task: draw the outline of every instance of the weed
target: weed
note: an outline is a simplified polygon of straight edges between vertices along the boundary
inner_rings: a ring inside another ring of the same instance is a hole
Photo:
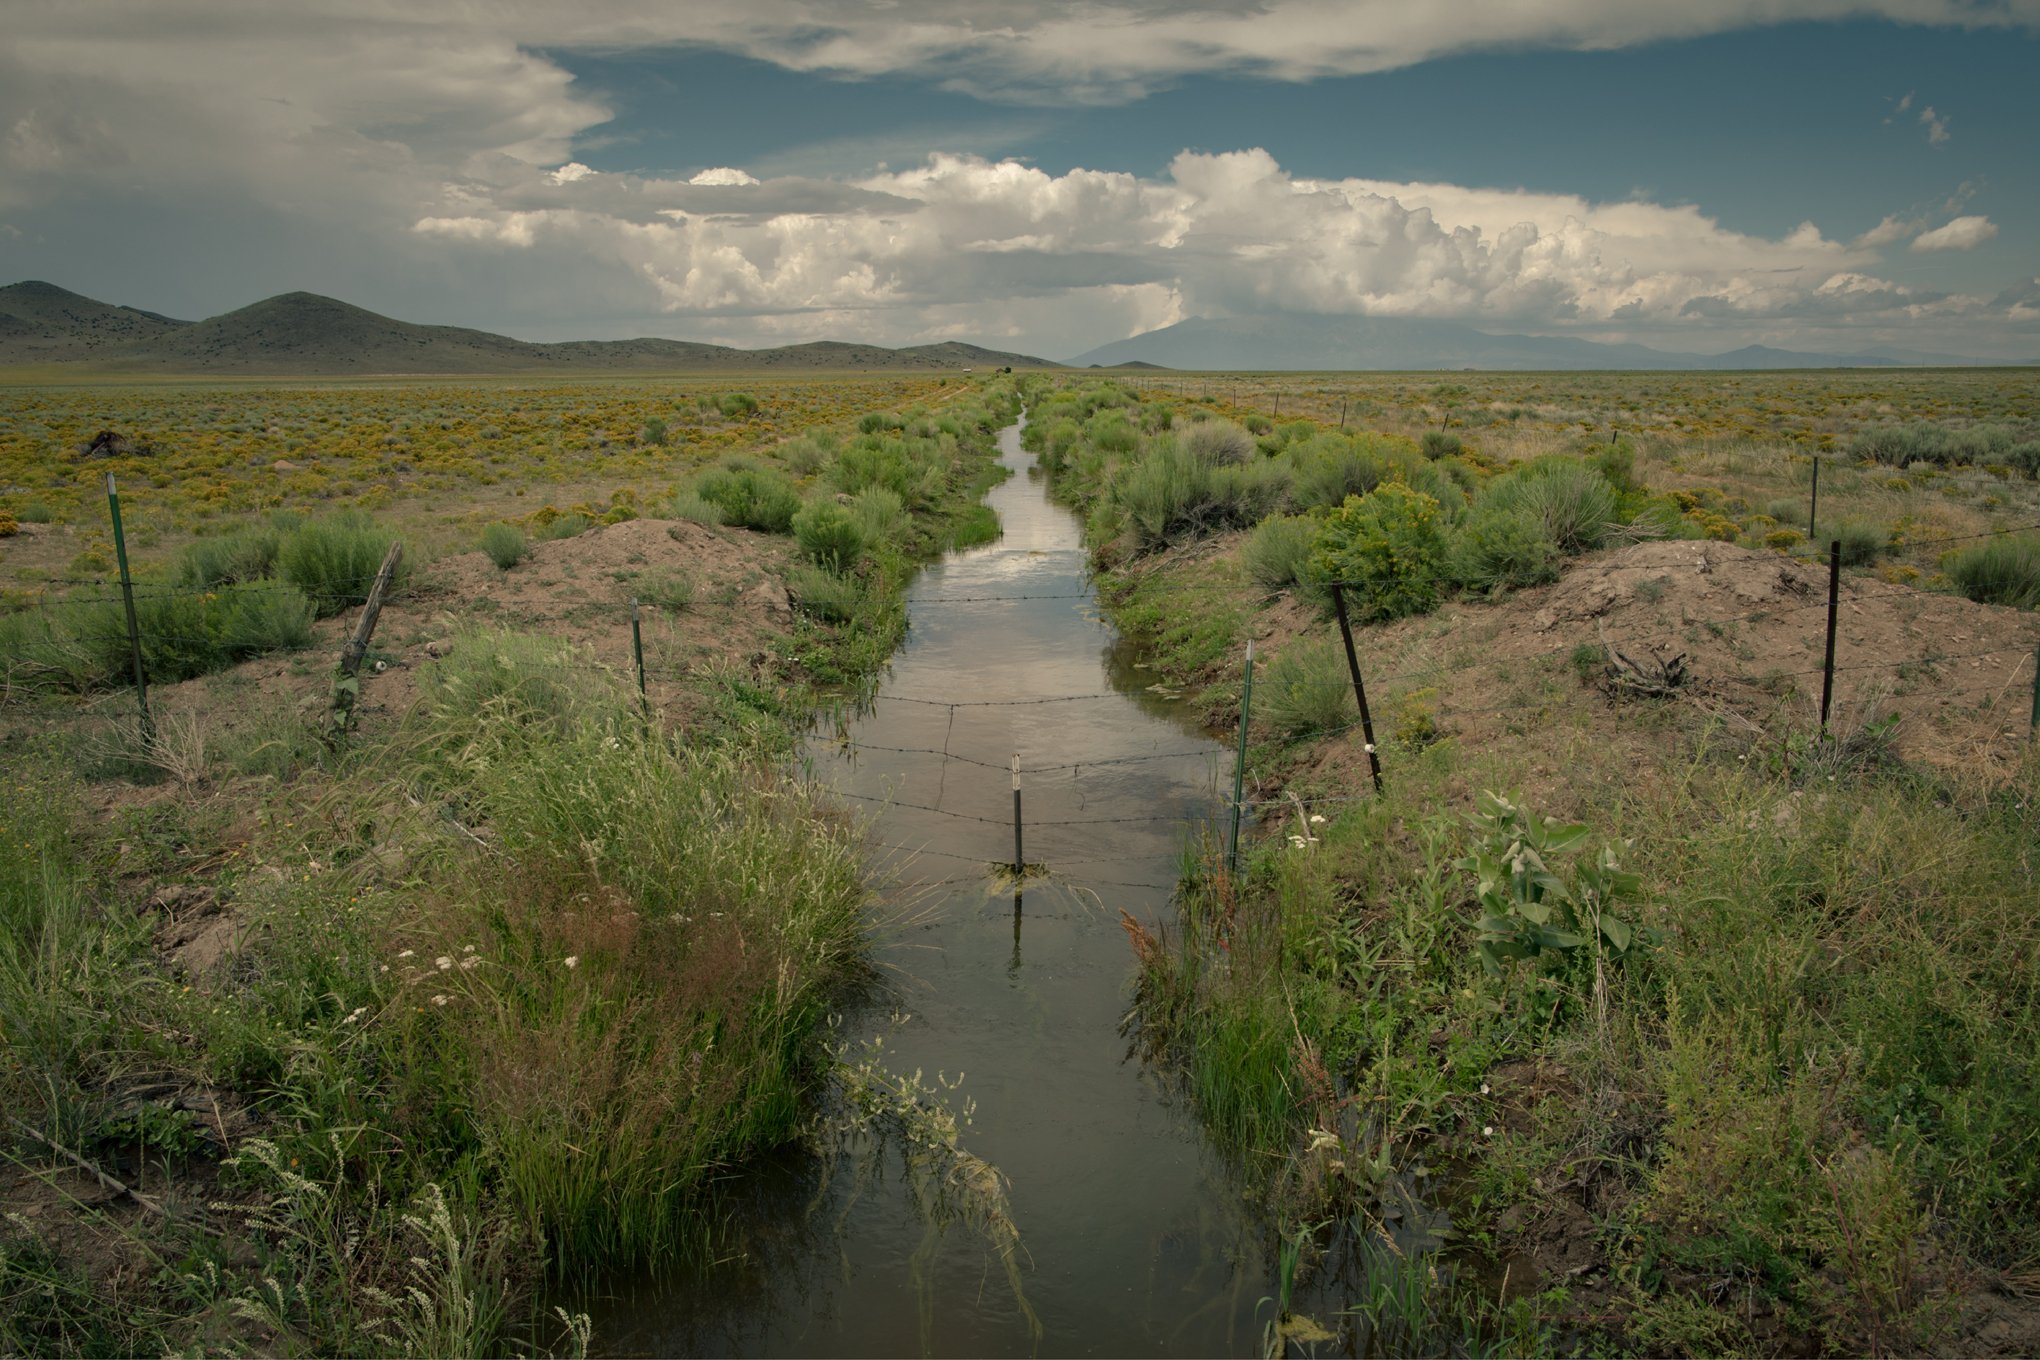
[[[1963,596],[1978,602],[2027,609],[2040,608],[2040,536],[2000,536],[1956,550],[1943,559],[1941,566]]]

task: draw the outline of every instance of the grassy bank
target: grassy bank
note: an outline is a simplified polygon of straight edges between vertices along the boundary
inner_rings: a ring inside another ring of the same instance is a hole
[[[2030,668],[1928,727],[1901,676],[1889,718],[1871,696],[1824,734],[1765,649],[1773,617],[1715,623],[1687,603],[1683,646],[1708,663],[1732,653],[1752,684],[1721,675],[1651,694],[1610,677],[1607,649],[1556,628],[1564,585],[1607,573],[1644,603],[1699,587],[1622,567],[1621,542],[1745,543],[1715,570],[1772,580],[1798,544],[1735,518],[1741,488],[1690,504],[1651,475],[1663,458],[1603,441],[1514,459],[1465,433],[1454,446],[1299,422],[1198,420],[1189,405],[1092,384],[1036,398],[1031,434],[1063,497],[1086,513],[1103,596],[1159,672],[1222,721],[1237,714],[1241,643],[1261,641],[1247,778],[1262,825],[1236,874],[1209,856],[1185,877],[1177,929],[1136,936],[1142,1039],[1181,1079],[1282,1230],[1284,1289],[1316,1268],[1348,1271],[1347,1311],[1270,1327],[1269,1350],[1307,1349],[1321,1329],[1373,1353],[2018,1353],[2031,1347],[2040,1145],[2029,1116],[2040,1093],[2040,930],[2031,913],[2040,765],[2021,736]],[[1369,664],[1385,790],[1375,795],[1324,593],[1345,581]],[[1959,759],[1945,736],[1969,720],[2013,735]],[[1927,685],[1958,689],[1928,651]],[[2031,626],[2007,610],[1989,624],[1998,634]]]
[[[785,770],[784,757],[824,688],[868,679],[899,636],[903,585],[914,560],[985,529],[972,507],[993,469],[992,432],[1012,417],[1008,394],[931,412],[879,413],[868,430],[812,440],[821,457],[712,464],[680,493],[718,507],[718,527],[765,536],[790,610],[777,649],[744,673],[703,667],[682,730],[647,719],[630,682],[564,640],[463,622],[417,668],[415,706],[344,741],[320,738],[285,708],[265,738],[218,742],[187,767],[92,718],[89,698],[30,690],[5,713],[8,779],[0,790],[0,1000],[10,1215],[0,1233],[0,1348],[15,1354],[123,1354],[199,1349],[439,1355],[585,1349],[586,1322],[537,1306],[549,1287],[713,1250],[707,1188],[747,1159],[799,1136],[832,1063],[821,1021],[863,979],[867,909],[860,828]],[[754,526],[729,510],[731,481],[756,505],[791,491],[788,514]]]

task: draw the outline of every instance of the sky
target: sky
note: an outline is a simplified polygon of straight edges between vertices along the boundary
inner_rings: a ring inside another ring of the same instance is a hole
[[[1154,0],[290,0],[0,0],[0,282],[37,277],[104,300],[197,319],[293,289],[325,293],[407,320],[472,326],[536,340],[656,335],[752,346],[826,338],[905,344],[955,338],[1057,359],[1194,316],[1312,313],[1456,319],[1495,332],[1566,335],[1712,353],[1754,343],[1825,352],[1909,351],[2040,360],[2040,0],[1267,0],[1255,5]]]

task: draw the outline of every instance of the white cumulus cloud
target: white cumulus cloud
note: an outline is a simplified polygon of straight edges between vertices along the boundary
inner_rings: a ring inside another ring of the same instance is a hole
[[[1913,240],[1911,248],[1915,251],[1927,252],[1971,249],[1995,237],[2000,229],[1985,215],[1964,215],[1953,219],[1941,227],[1922,233]]]
[[[760,180],[743,170],[730,167],[712,167],[701,171],[689,178],[687,183],[696,186],[746,186],[759,184]]]

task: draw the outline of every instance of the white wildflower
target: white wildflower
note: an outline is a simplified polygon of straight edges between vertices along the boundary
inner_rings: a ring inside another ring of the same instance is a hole
[[[443,955],[437,957],[434,961],[436,967],[442,971],[447,971],[452,967],[453,961],[451,957]]]
[[[366,1005],[356,1009],[342,1020],[343,1024],[351,1025],[357,1022],[367,1009]]]
[[[567,956],[564,960],[564,966],[570,970],[576,968],[579,961],[578,956]]]
[[[431,997],[432,1003],[437,1006],[446,1006],[449,1002],[451,998],[444,994],[436,994]]]
[[[1492,1125],[1486,1125],[1482,1129],[1483,1136],[1490,1137],[1494,1136],[1495,1130]]]
[[[405,949],[396,956],[399,960],[410,958],[414,956],[415,951],[410,949]]]

